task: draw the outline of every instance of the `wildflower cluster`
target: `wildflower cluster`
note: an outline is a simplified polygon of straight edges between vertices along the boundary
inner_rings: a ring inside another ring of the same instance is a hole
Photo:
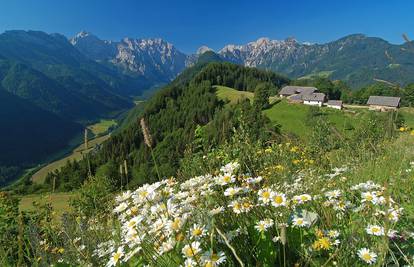
[[[145,184],[133,192],[127,191],[116,198],[117,206],[113,209],[120,222],[120,232],[113,232],[113,239],[100,245],[94,253],[106,261],[107,266],[112,266],[129,261],[134,258],[148,264],[157,264],[167,261],[179,266],[217,266],[235,258],[246,262],[252,260],[240,249],[249,250],[234,240],[253,240],[250,244],[269,239],[271,244],[267,248],[276,251],[287,242],[292,244],[289,249],[310,255],[317,252],[331,251],[343,246],[347,247],[344,251],[350,251],[363,262],[370,264],[376,262],[377,256],[375,238],[380,237],[394,238],[400,235],[397,230],[393,230],[402,215],[402,210],[398,205],[387,193],[385,188],[370,181],[352,186],[347,192],[337,189],[321,189],[318,194],[310,194],[316,191],[304,186],[303,179],[315,179],[298,173],[293,186],[286,184],[277,185],[260,176],[253,177],[239,173],[239,163],[229,163],[221,168],[217,175],[206,175],[195,177],[180,184],[173,178],[150,184]],[[366,222],[360,237],[351,231],[342,231],[350,228],[356,220]],[[347,169],[336,169],[334,173],[343,173]],[[344,244],[340,241],[344,239],[349,240]],[[255,236],[261,236],[258,240],[254,240]],[[291,247],[299,242],[299,247]],[[363,243],[370,248],[361,247]]]

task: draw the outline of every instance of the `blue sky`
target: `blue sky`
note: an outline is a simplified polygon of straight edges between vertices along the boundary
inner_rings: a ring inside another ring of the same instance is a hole
[[[381,37],[393,43],[402,43],[401,33],[406,33],[414,39],[414,19],[412,15],[414,8],[414,0],[349,0],[345,1],[335,0],[297,0],[283,1],[251,0],[212,0],[206,1],[189,0],[171,1],[110,0],[0,0],[0,32],[13,29],[31,29],[45,31],[49,33],[58,32],[70,37],[83,29],[92,32],[102,39],[118,40],[125,36],[138,38],[153,37],[160,37],[172,43],[179,49],[187,53],[194,52],[200,45],[206,45],[214,49],[221,49],[226,43],[242,44],[265,36],[274,39],[283,39],[292,36],[301,41],[324,43],[354,33],[363,33],[369,36]]]

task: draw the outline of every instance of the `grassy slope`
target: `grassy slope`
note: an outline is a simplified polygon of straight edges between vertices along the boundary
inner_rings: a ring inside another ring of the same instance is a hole
[[[100,122],[94,124],[88,127],[89,130],[96,136],[98,135],[107,133],[108,130],[112,127],[117,125],[117,123],[115,120],[111,119],[109,120],[105,119],[101,119]]]
[[[48,173],[56,170],[62,167],[70,160],[80,160],[85,152],[84,146],[83,144],[77,147],[71,154],[63,158],[53,162],[45,166],[36,172],[32,177],[33,182],[38,183],[43,183]],[[89,147],[90,147],[86,152],[88,152],[92,150],[92,148],[99,144],[100,144],[109,138],[109,135],[105,135],[94,139],[89,142]]]
[[[402,114],[405,120],[406,127],[407,126],[413,128],[414,128],[414,108],[412,108],[404,107],[400,109],[400,114]]]
[[[252,100],[254,95],[252,92],[242,91],[235,90],[235,89],[224,86],[213,86],[216,88],[217,92],[217,96],[221,99],[225,99],[230,101],[229,104],[234,104],[238,102],[239,100],[246,99]]]
[[[67,155],[63,155],[58,159],[53,161],[40,169],[32,175],[32,180],[37,183],[43,183],[44,180],[48,173],[59,169],[65,165],[69,160],[80,160],[85,152],[84,145],[80,144]],[[117,124],[115,120],[107,120],[103,119],[99,122],[88,126],[88,128],[96,138],[89,141],[89,148],[87,152],[91,151],[95,146],[100,144],[109,138],[109,134],[105,135],[109,129]],[[80,140],[77,140],[78,143]]]
[[[41,204],[50,203],[56,213],[56,218],[59,218],[64,212],[68,212],[70,210],[69,203],[70,198],[73,196],[73,193],[52,193],[54,194],[38,195],[28,195],[22,196],[19,206],[20,211],[34,211],[35,207],[32,202],[37,202]]]
[[[305,137],[309,131],[309,126],[306,125],[306,115],[310,107],[302,104],[294,104],[283,100],[272,105],[272,107],[263,112],[274,122],[276,122],[282,126],[282,131],[289,133],[293,133],[300,137]],[[359,119],[363,113],[371,112],[365,109],[361,108],[350,109],[351,112],[343,111],[327,108],[321,108],[322,116],[327,116],[328,120],[340,131],[345,131],[346,125],[350,125],[355,126],[359,121]],[[229,104],[232,104],[244,98],[253,99],[254,94],[250,92],[238,91],[228,87],[220,86],[216,86],[217,90],[217,96],[221,99],[225,100],[226,99],[230,101]],[[407,126],[414,127],[414,110],[409,108],[402,108],[400,112],[404,116]],[[274,102],[278,97],[271,97],[270,102]]]

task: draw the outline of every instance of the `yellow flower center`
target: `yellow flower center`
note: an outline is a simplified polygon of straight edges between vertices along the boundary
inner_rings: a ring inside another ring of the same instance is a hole
[[[174,230],[178,230],[180,227],[180,219],[177,218],[176,217],[172,223],[171,228]]]
[[[140,191],[140,195],[142,198],[146,198],[147,197],[149,193],[146,191],[142,191],[141,193]]]
[[[268,199],[270,196],[270,192],[268,191],[264,191],[262,194],[262,198]]]
[[[284,203],[283,202],[283,200],[282,196],[278,195],[274,197],[274,199],[275,203],[280,204]]]
[[[116,252],[113,256],[113,260],[116,264],[118,262],[121,256],[122,255],[118,252]]]
[[[191,247],[187,247],[185,250],[185,255],[188,257],[193,257],[195,255],[193,249]]]
[[[229,183],[231,181],[231,177],[229,176],[224,176],[223,179],[224,182]]]
[[[200,236],[202,234],[202,230],[200,228],[196,228],[192,231],[192,235],[195,236]]]
[[[374,233],[376,233],[380,232],[380,229],[378,227],[374,227],[370,230]]]
[[[184,239],[184,235],[181,233],[180,233],[176,235],[176,240],[179,241],[183,241]]]
[[[362,256],[362,259],[366,261],[371,261],[372,260],[372,256],[368,253],[364,253]]]

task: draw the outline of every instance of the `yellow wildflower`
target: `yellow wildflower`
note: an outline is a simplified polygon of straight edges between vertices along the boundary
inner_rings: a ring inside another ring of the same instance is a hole
[[[312,246],[314,250],[326,250],[330,249],[332,245],[330,239],[326,237],[322,237],[315,241]]]

